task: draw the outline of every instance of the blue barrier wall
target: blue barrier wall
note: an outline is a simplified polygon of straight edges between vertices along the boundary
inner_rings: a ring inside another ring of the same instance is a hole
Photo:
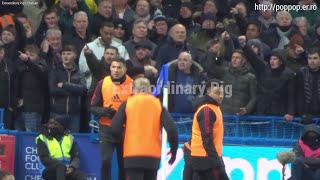
[[[280,151],[289,149],[287,148],[264,147],[250,146],[224,146],[223,157],[226,166],[226,170],[231,180],[281,180],[281,173],[282,167],[276,159],[276,154]],[[35,141],[34,141],[37,134],[12,131],[0,131],[0,134],[9,134],[17,137],[16,146],[15,177],[19,180],[42,180],[41,176],[41,172],[43,169],[38,158]],[[74,134],[75,137],[80,147],[81,164],[80,169],[88,174],[88,180],[100,180],[100,156],[99,147],[97,143],[90,142],[90,134]],[[182,179],[182,173],[184,165],[183,153],[181,149],[178,149],[177,158],[173,165],[166,164],[166,180],[178,180]],[[114,180],[117,180],[116,157],[114,154],[112,174]],[[290,176],[290,169],[288,166],[286,173],[288,178]],[[160,180],[161,176],[159,173],[158,178]]]
[[[14,135],[16,138],[16,145],[15,168],[15,175],[16,179],[21,180],[41,180],[41,173],[44,167],[41,164],[37,155],[37,151],[36,147],[35,140],[38,134],[14,131],[0,130],[0,134]],[[80,149],[81,164],[80,169],[84,171],[88,176],[88,180],[100,180],[100,151],[98,143],[92,143],[90,140],[90,134],[74,134],[76,140],[81,148]],[[112,171],[113,175],[113,179],[117,179],[117,173],[118,169],[114,165]],[[116,155],[114,153],[113,164],[116,164]]]
[[[278,148],[274,148],[274,146],[287,147],[291,147],[301,135],[303,126],[301,118],[296,118],[291,122],[285,122],[283,117],[263,116],[234,116],[224,115],[224,129],[225,127],[224,141],[225,145],[231,144],[236,146],[225,146],[223,155],[226,162],[227,170],[231,178],[236,180],[245,178],[249,180],[259,179],[257,180],[278,179],[279,175],[279,163],[277,164],[275,157],[276,153],[284,149]],[[35,138],[38,134],[24,132],[12,131],[1,129],[4,125],[0,119],[0,134],[7,134],[16,136],[16,148],[15,171],[16,179],[23,180],[38,180],[42,179],[40,173],[43,168],[39,162],[36,151]],[[80,146],[81,164],[80,169],[84,171],[89,175],[88,179],[100,180],[100,154],[98,142],[100,138],[92,128],[92,133],[88,134],[76,134],[74,135]],[[187,141],[190,137],[192,122],[192,114],[172,114],[179,132],[179,139],[180,143]],[[179,149],[177,160],[173,166],[167,166],[168,170],[167,179],[181,179],[181,174],[184,164],[182,151]],[[263,165],[263,163],[276,166],[276,171],[270,173],[268,167]],[[245,170],[240,167],[234,167],[235,162],[246,164],[247,169]],[[116,179],[117,173],[117,169],[114,165],[112,171],[113,175],[113,179]],[[319,125],[319,119],[312,119],[315,124]],[[114,153],[113,164],[116,164],[116,157]],[[4,116],[0,108],[0,118]],[[257,147],[255,146],[272,146],[270,147]]]

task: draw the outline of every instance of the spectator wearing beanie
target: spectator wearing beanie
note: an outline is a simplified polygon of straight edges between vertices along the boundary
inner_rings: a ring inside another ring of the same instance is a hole
[[[188,42],[195,48],[202,53],[205,53],[206,51],[206,43],[203,42],[207,42],[219,36],[221,36],[217,33],[216,28],[216,17],[214,14],[210,13],[203,15],[202,21],[201,28],[199,32],[195,33],[193,33],[189,36],[188,37]],[[231,38],[230,39],[229,37],[228,42],[225,43],[231,48],[230,46],[234,46],[233,45]]]
[[[135,46],[135,57],[126,62],[127,66],[127,74],[132,78],[140,74],[142,74],[147,78],[150,80],[151,84],[155,84],[157,79],[158,73],[157,69],[155,67],[156,63],[152,58],[151,56],[152,46],[149,42],[145,41],[144,41],[137,43]]]
[[[272,50],[269,62],[266,66],[259,58],[248,45],[245,45],[243,49],[247,57],[249,62],[255,70],[258,84],[257,105],[257,115],[263,115],[284,116],[285,120],[288,121],[292,120],[294,113],[295,115],[294,92],[293,71],[286,67],[286,63],[287,59],[285,51],[282,49],[277,48]]]
[[[287,47],[285,48],[287,57],[287,67],[294,71],[295,72],[303,66],[307,64],[307,55],[305,45],[306,41],[305,43],[303,36],[299,33],[295,33],[289,37],[289,41],[290,41]]]
[[[187,34],[190,35],[193,33],[196,33],[200,31],[201,27],[201,26],[193,21],[192,17],[193,13],[193,9],[192,4],[191,2],[185,2],[187,3],[182,3],[180,9],[179,8],[179,13],[178,22],[185,26],[187,30]]]
[[[149,29],[149,39],[159,47],[164,44],[167,40],[168,36],[168,24],[167,19],[164,15],[160,14],[158,15],[156,15],[153,20],[154,21],[154,25],[152,29]]]
[[[113,21],[114,27],[113,40],[119,43],[119,44],[123,44],[122,43],[127,41],[129,39],[128,28],[126,21],[122,19],[116,19]]]

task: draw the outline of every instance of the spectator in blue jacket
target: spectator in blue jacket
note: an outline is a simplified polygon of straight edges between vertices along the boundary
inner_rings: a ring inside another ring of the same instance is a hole
[[[85,95],[87,91],[86,86],[85,76],[79,70],[75,63],[76,55],[76,51],[75,47],[71,45],[66,45],[62,50],[62,64],[57,65],[56,69],[51,72],[49,76],[49,88],[51,99],[51,114],[53,115],[57,114],[66,116],[67,119],[66,126],[71,132],[79,132],[80,126],[80,114],[81,100],[81,96]]]

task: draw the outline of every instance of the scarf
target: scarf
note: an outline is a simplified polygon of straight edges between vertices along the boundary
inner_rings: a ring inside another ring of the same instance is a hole
[[[62,62],[61,52],[61,48],[57,49],[54,49],[52,52],[53,56],[53,60],[54,64],[58,64],[58,63]]]
[[[258,19],[261,23],[266,29],[270,29],[269,28],[271,24],[275,24],[276,23],[276,19],[273,17],[269,19],[271,20],[267,20],[261,16],[259,16]]]
[[[289,39],[287,37],[291,31],[293,29],[291,28],[287,31],[285,32],[281,31],[279,27],[276,27],[276,30],[279,36],[280,36],[280,40],[278,46],[278,48],[282,49],[287,45],[289,44]]]
[[[305,157],[316,158],[320,158],[320,148],[318,148],[314,150],[313,150],[300,139],[299,138],[299,142],[298,142],[302,150]]]

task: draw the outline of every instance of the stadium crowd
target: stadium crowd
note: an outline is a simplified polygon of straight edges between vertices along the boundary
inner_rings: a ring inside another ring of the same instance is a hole
[[[199,85],[208,79],[218,78],[231,87],[232,95],[226,98],[221,105],[222,111],[226,114],[251,115],[253,114],[283,116],[288,122],[297,115],[307,119],[320,114],[320,78],[319,74],[320,58],[320,22],[317,18],[320,14],[320,9],[305,11],[278,11],[254,9],[256,3],[271,5],[270,3],[300,5],[316,5],[315,0],[277,1],[261,0],[255,1],[236,0],[232,1],[198,0],[164,1],[158,0],[139,0],[135,1],[125,0],[62,0],[58,1],[38,0],[13,5],[7,0],[3,0],[0,12],[1,37],[0,45],[0,107],[5,108],[5,128],[11,129],[35,131],[53,115],[64,115],[70,122],[68,128],[73,132],[87,132],[90,110],[90,103],[96,86],[101,79],[110,74],[110,65],[113,58],[119,56],[126,61],[126,74],[131,78],[142,74],[154,84],[158,84],[157,79],[164,64],[168,64],[168,82],[183,86],[182,92],[169,94],[169,111],[176,113],[194,113],[192,105],[200,91],[190,93],[186,87]]]
[[[164,74],[168,74],[167,81],[170,85],[168,111],[172,113],[193,114],[206,89],[207,95],[205,101],[213,101],[207,116],[198,115],[196,119],[206,121],[212,114],[223,125],[221,111],[225,114],[248,115],[281,116],[287,121],[292,121],[294,117],[301,116],[308,125],[312,118],[320,115],[320,17],[320,9],[293,11],[273,11],[269,9],[256,9],[256,4],[270,5],[275,4],[308,5],[320,6],[318,1],[308,0],[178,0],[9,0],[2,0],[0,10],[0,108],[4,109],[4,128],[36,132],[40,131],[43,123],[57,130],[51,133],[49,129],[37,137],[37,145],[43,147],[41,159],[50,156],[47,148],[59,146],[57,141],[48,140],[46,135],[53,135],[65,143],[63,148],[70,150],[72,142],[76,146],[72,136],[64,133],[64,127],[74,133],[88,131],[88,124],[91,113],[100,117],[99,131],[101,140],[102,162],[101,176],[106,178],[111,176],[111,161],[113,150],[117,148],[118,154],[136,154],[123,147],[123,142],[112,134],[111,122],[118,110],[133,116],[116,114],[116,119],[121,119],[116,134],[121,135],[121,129],[126,121],[126,127],[133,133],[131,119],[138,116],[145,107],[134,107],[135,102],[143,106],[143,94],[130,99],[134,86],[134,79],[145,76],[148,80],[139,80],[162,88]],[[148,95],[151,104],[159,109],[153,111],[162,118],[161,125],[170,129],[170,114],[162,112],[158,101]],[[210,79],[218,79],[223,81],[225,97],[221,104],[216,102],[217,93],[222,96],[219,90],[204,84]],[[118,156],[119,178],[124,180],[123,168],[135,168],[135,159]],[[171,133],[172,164],[175,160],[177,145],[177,137],[174,127]],[[76,162],[66,169],[68,173],[83,179],[83,175],[74,170],[79,165]],[[158,155],[155,162],[146,160],[146,165],[159,163]],[[157,168],[151,172],[142,172],[154,177]],[[196,139],[191,147],[201,143],[202,139]],[[195,154],[205,154],[205,146]],[[136,177],[135,170],[130,170],[130,177]],[[74,152],[69,155],[77,157],[77,149],[73,148]],[[127,146],[134,147],[133,143],[127,141]],[[221,151],[216,159],[221,159]],[[163,96],[161,91],[156,97]],[[201,129],[192,128],[202,133]],[[52,160],[49,164],[57,162]]]

